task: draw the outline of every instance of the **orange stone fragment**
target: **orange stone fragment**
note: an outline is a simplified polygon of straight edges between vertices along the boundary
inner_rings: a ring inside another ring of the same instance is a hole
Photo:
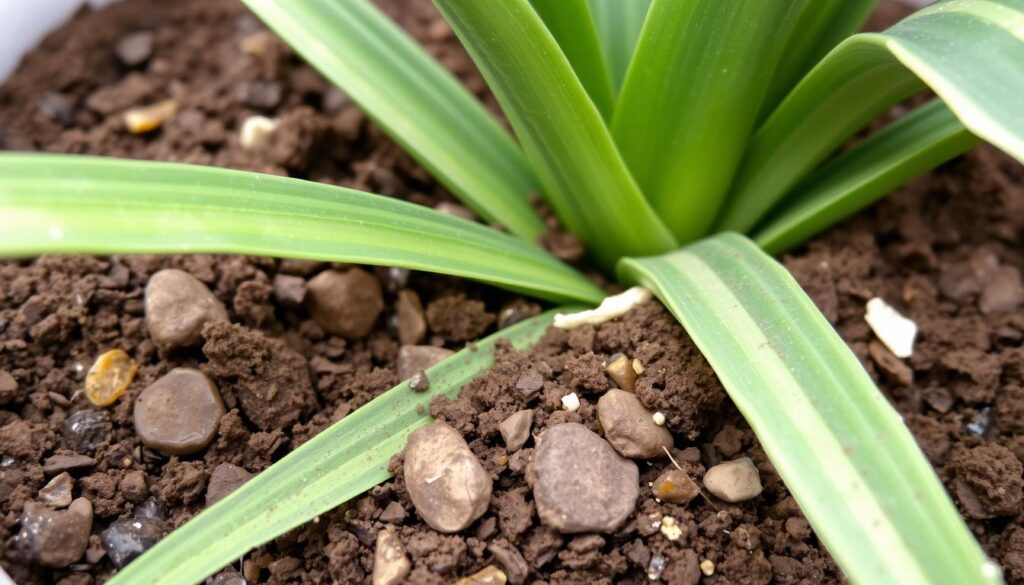
[[[138,366],[123,349],[114,349],[106,352],[99,357],[90,368],[86,378],[86,394],[89,400],[96,406],[105,407],[114,403],[119,397],[123,395],[133,380],[138,370]]]

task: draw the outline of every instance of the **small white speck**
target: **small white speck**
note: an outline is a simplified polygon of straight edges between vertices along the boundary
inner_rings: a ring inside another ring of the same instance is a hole
[[[63,229],[59,226],[54,225],[49,227],[48,232],[49,237],[54,240],[62,240],[64,236]]]
[[[990,560],[987,560],[983,562],[981,570],[984,577],[991,579],[996,579],[1000,577],[1001,573],[1000,569],[995,563]]]
[[[918,330],[916,323],[902,315],[882,299],[875,296],[867,303],[865,319],[878,338],[896,357],[907,358],[912,355],[913,347]]]
[[[655,424],[659,426],[664,426],[666,419],[665,415],[659,411],[654,413],[652,417]]]
[[[579,398],[575,392],[569,394],[562,397],[561,400],[564,409],[571,412],[576,412],[580,408],[581,404]]]
[[[660,532],[671,541],[677,541],[682,535],[682,531],[675,519],[671,516],[666,516],[661,520]]]

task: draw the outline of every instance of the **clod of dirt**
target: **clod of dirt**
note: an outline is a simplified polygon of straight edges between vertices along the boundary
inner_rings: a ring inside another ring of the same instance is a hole
[[[115,47],[115,53],[119,61],[124,65],[130,67],[136,67],[148,61],[152,54],[154,43],[154,34],[150,31],[140,31],[126,35],[119,40]]]
[[[72,501],[72,492],[74,481],[68,472],[62,472],[50,480],[44,487],[39,490],[38,496],[41,502],[50,507],[59,509],[64,508],[70,505]]]
[[[455,585],[504,585],[507,581],[506,575],[499,569],[493,565],[490,565],[474,574],[456,581]]]
[[[134,405],[133,415],[136,432],[144,445],[169,455],[182,455],[200,452],[210,444],[216,435],[220,419],[226,413],[220,394],[212,381],[200,371],[189,368],[176,368],[142,391]]]
[[[373,328],[384,306],[380,284],[371,274],[359,268],[351,268],[345,271],[335,270],[327,270],[317,275],[308,282],[306,303],[315,321],[327,331],[348,339],[359,339],[368,335]]]
[[[19,386],[17,380],[8,372],[0,369],[0,405],[3,405],[13,401],[18,397],[18,390]]]
[[[93,522],[93,506],[87,498],[78,498],[71,503],[67,510],[54,510],[35,502],[26,502],[21,517],[21,527],[15,539],[15,548],[27,556],[31,561],[44,566],[57,567],[68,566],[81,558],[88,544]]]
[[[621,389],[630,392],[634,392],[638,373],[634,367],[633,360],[629,359],[626,355],[620,353],[612,356],[609,360],[605,370],[608,375],[617,385]]]
[[[112,432],[113,426],[110,415],[105,411],[87,410],[79,410],[69,416],[62,425],[62,434],[69,444],[75,449],[81,452],[91,452],[95,450],[97,445],[108,439]]]
[[[416,372],[427,369],[453,354],[453,350],[426,345],[402,345],[399,350],[396,363],[397,372],[399,379],[404,380],[411,378]]]
[[[699,489],[695,482],[683,471],[678,469],[669,469],[663,473],[653,482],[652,490],[653,496],[668,503],[681,504],[686,504],[699,495]]]
[[[608,391],[598,400],[597,409],[598,418],[605,435],[606,440],[623,456],[636,459],[650,459],[665,456],[665,450],[673,447],[673,437],[665,427],[657,425],[654,420],[654,413],[643,406],[635,394],[623,390],[613,389]]]
[[[64,455],[58,454],[50,457],[45,460],[43,466],[44,473],[48,475],[58,474],[67,471],[85,469],[95,466],[97,463],[96,459],[83,455]]]
[[[274,277],[272,285],[275,299],[283,305],[291,307],[297,307],[302,305],[305,299],[307,292],[306,283],[305,279],[299,276],[288,275],[279,273]]]
[[[1015,514],[1020,510],[1024,480],[1022,476],[1024,468],[1013,452],[1001,445],[993,443],[972,448],[963,448],[955,452],[952,459],[952,466],[956,475],[953,484],[953,491],[959,501],[966,516],[978,519],[985,519]]]
[[[375,546],[372,585],[398,585],[403,583],[411,570],[411,562],[405,553],[404,547],[390,526],[386,527],[378,532]]]
[[[421,369],[419,370],[409,378],[409,384],[411,389],[417,392],[426,392],[430,387],[430,381],[425,371]]]
[[[506,449],[510,452],[519,450],[525,443],[529,437],[533,419],[533,410],[527,409],[516,411],[499,424],[499,431],[506,446]]]
[[[151,337],[158,347],[165,350],[181,347],[189,347],[197,345],[202,341],[202,330],[204,325],[211,322],[228,322],[228,315],[225,307],[202,282],[186,272],[176,269],[164,269],[152,275],[145,289],[145,309],[146,323]]]
[[[230,494],[243,484],[253,477],[253,474],[241,467],[230,463],[222,463],[216,466],[211,473],[207,487],[205,497],[206,506],[208,507]]]
[[[486,310],[486,305],[482,301],[466,299],[462,294],[445,296],[430,302],[426,309],[426,317],[431,330],[436,334],[455,342],[469,341],[480,337],[497,318]]]
[[[438,532],[451,533],[463,530],[487,511],[492,489],[492,480],[460,434],[450,426],[437,422],[416,430],[410,435],[406,449],[403,471],[404,478],[409,495],[419,515]]]
[[[489,545],[487,549],[493,556],[496,561],[501,565],[508,580],[511,585],[520,585],[524,583],[529,574],[530,568],[523,556],[508,540],[502,539],[496,539]]]
[[[154,545],[168,533],[168,527],[165,522],[156,518],[140,517],[117,519],[101,535],[101,540],[103,547],[111,561],[116,567],[121,568],[140,556]]]
[[[1024,284],[1022,284],[1021,272],[1017,268],[1010,266],[1002,266],[990,281],[985,284],[978,302],[978,306],[982,313],[988,314],[1015,311],[1024,301]]]
[[[882,344],[873,340],[868,344],[869,355],[881,373],[891,380],[903,386],[909,387],[913,381],[913,370],[905,363],[894,355]]]
[[[527,478],[532,486],[538,515],[543,523],[563,533],[613,532],[621,526],[634,510],[639,496],[639,471],[635,463],[619,455],[609,443],[592,431],[579,423],[564,423],[549,427],[540,435],[533,459],[527,468]]]
[[[410,289],[403,289],[398,294],[395,307],[399,340],[404,345],[415,345],[422,341],[426,333],[426,320],[420,299],[416,292]]]
[[[534,369],[530,369],[518,378],[515,384],[515,389],[526,394],[531,394],[542,389],[544,381],[543,375]]]
[[[762,488],[758,471],[749,457],[744,457],[732,461],[721,463],[710,468],[705,474],[703,481],[705,487],[711,494],[724,501],[734,503],[751,499],[761,494]]]

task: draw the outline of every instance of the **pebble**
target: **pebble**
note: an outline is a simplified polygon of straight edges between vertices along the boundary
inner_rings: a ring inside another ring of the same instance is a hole
[[[230,494],[243,484],[253,477],[253,474],[241,467],[230,463],[222,463],[216,466],[211,473],[206,492],[205,497],[206,506],[208,507]]]
[[[418,429],[410,434],[405,454],[403,473],[409,495],[417,511],[427,524],[439,532],[451,533],[463,530],[487,511],[492,490],[492,480],[460,434],[451,427],[441,422],[437,422]]]
[[[703,479],[704,485],[711,494],[724,501],[734,503],[751,499],[759,495],[762,489],[758,471],[750,458],[743,457],[735,460],[718,464],[708,470]]]
[[[40,489],[38,495],[40,500],[49,507],[58,509],[68,507],[72,501],[72,492],[74,481],[70,475],[65,471],[52,478],[44,487]]]
[[[121,568],[140,556],[147,550],[156,544],[167,532],[167,526],[164,521],[153,518],[138,517],[134,518],[124,518],[114,521],[101,535],[101,542],[105,551],[112,562],[117,568]]]
[[[639,472],[635,463],[619,455],[609,443],[592,431],[579,423],[562,423],[548,428],[540,437],[532,460],[527,469],[527,478],[532,487],[538,515],[542,523],[564,533],[608,533],[616,531],[634,511],[639,493]]]
[[[86,376],[86,396],[96,406],[105,407],[113,404],[127,389],[133,381],[138,370],[138,364],[132,360],[123,349],[113,349],[102,354],[92,365]]]
[[[286,306],[295,307],[301,306],[304,302],[307,291],[305,278],[298,276],[283,274],[276,274],[272,283],[275,298],[279,303]]]
[[[393,501],[389,503],[381,513],[378,519],[382,522],[389,524],[402,524],[408,515],[404,507],[398,502]]]
[[[519,377],[514,387],[521,392],[528,394],[531,394],[540,390],[543,388],[544,378],[538,371],[531,369]]]
[[[70,125],[73,121],[73,116],[74,102],[71,97],[57,92],[49,91],[42,94],[36,103],[37,110],[45,117],[56,123],[66,126]]]
[[[59,474],[66,471],[89,468],[95,466],[97,463],[96,459],[83,455],[62,455],[58,454],[50,457],[45,460],[43,466],[43,470],[45,474],[50,475]]]
[[[225,569],[213,577],[209,585],[249,585],[242,574],[232,569]]]
[[[416,292],[406,289],[399,292],[395,305],[399,340],[404,345],[414,345],[420,343],[425,336],[427,327],[422,304]]]
[[[130,67],[136,67],[146,62],[152,56],[154,41],[154,34],[149,31],[140,31],[123,36],[117,43],[115,48],[115,52],[118,59],[123,65]]]
[[[526,409],[515,412],[499,424],[499,430],[508,451],[517,451],[523,446],[529,437],[534,415],[533,410]]]
[[[1020,272],[1017,268],[1010,266],[1002,266],[991,280],[984,285],[978,303],[979,309],[985,314],[1007,312],[1016,310],[1024,301],[1024,286]]]
[[[146,323],[151,337],[158,347],[165,350],[181,347],[190,347],[202,343],[202,328],[206,323],[216,321],[228,322],[228,315],[224,306],[202,282],[186,272],[176,269],[164,269],[152,275],[145,289],[145,307]]]
[[[71,414],[62,424],[62,435],[73,448],[81,452],[91,452],[95,450],[97,445],[107,439],[111,434],[113,427],[110,416],[107,411],[85,410],[80,410]]]
[[[461,579],[456,582],[455,585],[505,585],[507,578],[505,574],[494,565],[489,565],[477,573]]]
[[[348,339],[359,339],[369,335],[383,309],[382,291],[379,282],[369,273],[359,268],[351,268],[345,271],[333,270],[323,271],[308,282],[306,303],[315,321],[327,331]]]
[[[530,568],[523,556],[513,545],[506,540],[502,539],[492,541],[486,549],[492,554],[494,558],[503,568],[509,583],[512,585],[520,585],[524,583],[530,572]]]
[[[571,393],[566,395],[561,398],[561,402],[563,409],[570,412],[577,412],[582,405],[578,396],[575,392]]]
[[[665,502],[676,504],[684,504],[689,502],[699,495],[699,489],[695,482],[684,472],[678,469],[669,469],[663,473],[653,482],[652,491],[654,497]]]
[[[715,566],[714,562],[709,559],[704,559],[700,564],[700,569],[702,573],[706,576],[710,576],[714,574],[715,570]]]
[[[430,382],[425,370],[419,370],[409,378],[409,384],[411,389],[417,392],[426,392],[430,387]]]
[[[216,435],[220,419],[226,412],[220,395],[214,383],[202,372],[189,368],[176,368],[142,391],[135,403],[133,412],[134,424],[138,436],[145,446],[172,455],[182,455],[196,453],[206,448]]]
[[[19,385],[17,381],[9,372],[0,369],[0,405],[2,405],[17,399]]]
[[[634,392],[638,375],[633,366],[633,361],[623,354],[619,353],[614,355],[609,359],[605,370],[608,375],[616,384],[621,389],[630,392]]]
[[[411,570],[411,562],[405,553],[404,547],[389,525],[377,533],[372,580],[372,585],[397,585],[404,582]]]
[[[915,322],[903,316],[881,298],[876,297],[869,300],[866,306],[865,319],[880,341],[898,358],[907,358],[911,356],[918,329]]]
[[[603,394],[597,403],[597,414],[606,439],[623,456],[638,459],[651,459],[665,456],[665,450],[673,447],[673,437],[665,427],[657,425],[654,421],[652,412],[642,405],[636,395],[624,390],[612,389]]]
[[[159,128],[178,111],[178,102],[173,99],[168,99],[145,106],[132,108],[124,112],[122,116],[125,127],[131,134],[142,134],[150,132]]]
[[[85,498],[78,498],[72,502],[67,510],[54,510],[35,502],[26,502],[21,515],[21,527],[15,538],[15,546],[22,551],[36,564],[52,567],[65,567],[79,560],[87,549],[93,521],[93,510],[91,502]]]
[[[258,149],[266,147],[270,141],[280,122],[276,120],[262,116],[250,116],[243,121],[239,133],[239,144],[245,149]]]
[[[876,341],[872,340],[868,346],[869,355],[882,374],[891,380],[895,381],[905,387],[909,387],[913,381],[913,371],[905,362],[894,355],[882,344]]]
[[[396,366],[399,379],[404,380],[411,378],[416,372],[427,369],[455,353],[451,350],[429,345],[402,345],[399,350],[396,362]]]
[[[281,84],[273,80],[247,80],[240,83],[235,89],[235,100],[244,105],[263,110],[272,110],[280,104],[283,93]]]

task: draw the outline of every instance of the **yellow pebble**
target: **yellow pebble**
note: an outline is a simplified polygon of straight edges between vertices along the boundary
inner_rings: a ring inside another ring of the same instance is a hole
[[[141,134],[149,132],[158,128],[176,113],[178,105],[174,99],[168,99],[146,106],[133,108],[125,112],[123,117],[126,128],[133,134]]]
[[[454,584],[456,585],[505,585],[507,578],[503,572],[494,565],[490,565],[478,572],[468,577],[461,579]]]
[[[86,378],[86,394],[89,400],[97,406],[104,407],[111,405],[125,392],[133,380],[139,367],[128,355],[124,350],[115,349],[106,352],[99,357],[91,367]]]
[[[714,562],[709,559],[706,559],[700,563],[700,568],[702,572],[705,576],[710,576],[714,574],[715,570],[715,566]]]

